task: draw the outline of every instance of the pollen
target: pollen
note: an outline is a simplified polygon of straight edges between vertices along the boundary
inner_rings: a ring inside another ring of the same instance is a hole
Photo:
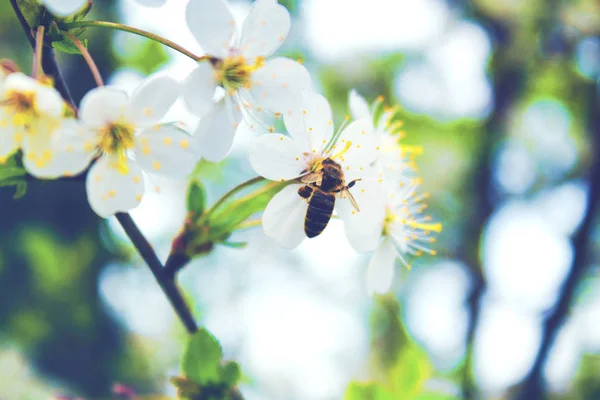
[[[160,162],[158,161],[154,161],[152,165],[154,170],[160,170],[162,166]]]
[[[140,176],[134,176],[132,179],[134,184],[137,184],[141,182],[141,180]]]
[[[148,155],[152,152],[151,151],[150,147],[147,146],[142,148],[142,152],[144,155]]]
[[[145,107],[142,111],[143,115],[147,117],[150,117],[153,113],[152,109],[149,107]]]
[[[136,195],[136,200],[138,203],[141,202],[142,199],[142,195],[138,195],[140,194]]]
[[[108,197],[113,198],[116,196],[116,191],[114,190],[110,190],[108,193]]]
[[[180,142],[180,146],[182,149],[186,149],[189,148],[189,141],[185,139],[182,139]]]
[[[328,120],[328,124],[331,125],[333,124],[333,121],[330,120],[329,122]]]
[[[88,152],[92,151],[94,147],[92,143],[88,142],[87,141],[84,145],[84,149],[87,153]]]
[[[272,133],[276,130],[275,129],[274,126],[270,126],[269,128],[269,132]],[[280,139],[283,140],[283,137]]]
[[[102,180],[102,176],[100,175],[96,175],[94,179],[95,179],[96,182],[101,182]]]
[[[280,141],[283,141],[284,139],[282,135],[280,138]]]
[[[163,141],[165,145],[169,146],[170,145],[172,144],[172,138],[170,137],[165,137]]]
[[[4,119],[0,119],[0,128],[6,128],[9,124],[9,120],[5,118]]]
[[[296,157],[296,161],[299,161],[299,157]]]
[[[308,111],[304,110],[301,112],[305,115],[308,113],[306,112]]]

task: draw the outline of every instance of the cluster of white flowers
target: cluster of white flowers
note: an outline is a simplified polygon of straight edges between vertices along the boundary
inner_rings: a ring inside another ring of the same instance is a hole
[[[306,237],[315,237],[323,231],[334,214],[343,221],[349,242],[359,252],[374,252],[368,273],[369,291],[386,292],[392,283],[396,258],[408,266],[407,256],[433,252],[426,247],[432,231],[439,231],[441,227],[420,216],[425,207],[414,193],[420,181],[414,177],[412,156],[420,152],[419,148],[400,144],[402,123],[396,109],[385,109],[381,98],[370,108],[364,99],[352,90],[349,100],[353,123],[348,116],[340,129],[335,130],[330,105],[324,97],[312,91],[310,77],[306,69],[296,61],[281,57],[269,58],[285,39],[290,28],[290,14],[275,0],[257,0],[238,33],[235,22],[227,4],[222,0],[191,0],[187,7],[187,23],[207,55],[182,83],[167,77],[149,79],[131,96],[112,87],[99,87],[84,95],[77,114],[67,106],[47,78],[36,80],[21,73],[13,73],[0,80],[0,163],[20,149],[23,153],[23,164],[31,175],[44,179],[77,175],[87,170],[86,187],[90,205],[97,214],[104,217],[136,207],[143,198],[145,175],[156,174],[174,178],[186,177],[201,157],[211,161],[220,161],[229,153],[239,124],[265,127],[271,132],[260,137],[250,151],[250,161],[257,174],[271,180],[289,182],[269,203],[263,214],[263,232],[287,248],[297,247]],[[179,96],[200,120],[196,130],[190,135],[174,124],[160,122]],[[61,1],[45,0],[44,4],[58,15],[67,15],[84,6],[84,0]],[[268,122],[281,116],[288,134],[274,133]],[[138,1],[151,5],[160,5],[163,1]]]

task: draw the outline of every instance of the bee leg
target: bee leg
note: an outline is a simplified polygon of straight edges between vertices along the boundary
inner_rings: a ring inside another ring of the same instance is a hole
[[[348,183],[347,188],[352,188],[355,184],[357,182],[363,180],[361,178],[357,179],[356,179]]]
[[[313,190],[309,185],[301,187],[298,189],[298,193],[300,196],[301,197],[305,199],[309,199],[313,191]]]

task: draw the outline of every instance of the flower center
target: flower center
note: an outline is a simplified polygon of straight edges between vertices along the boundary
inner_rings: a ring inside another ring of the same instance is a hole
[[[225,58],[218,63],[217,62],[215,75],[218,82],[230,93],[232,93],[241,88],[245,88],[249,89],[252,85],[251,78],[251,73],[260,68],[264,65],[264,57],[257,57],[254,59],[254,63],[248,63],[244,56],[231,56]]]
[[[121,122],[117,123],[111,123],[107,125],[99,131],[100,140],[99,141],[99,148],[104,154],[121,156],[125,151],[134,147],[134,136],[135,128],[132,124]]]
[[[5,106],[7,114],[12,114],[13,121],[13,125],[17,126],[21,126],[25,125],[37,115],[35,104],[36,104],[36,99],[35,92],[30,91],[28,92],[24,92],[13,90],[7,91],[4,99],[0,101],[0,106]]]

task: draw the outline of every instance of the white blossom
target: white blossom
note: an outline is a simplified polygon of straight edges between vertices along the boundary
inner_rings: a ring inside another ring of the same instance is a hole
[[[238,35],[235,21],[226,2],[222,0],[191,0],[187,7],[186,14],[188,26],[211,60],[200,62],[196,69],[192,71],[184,83],[183,97],[190,111],[202,118],[194,135],[194,142],[204,158],[210,161],[220,161],[226,156],[232,145],[236,130],[243,118],[252,128],[255,124],[264,125],[264,120],[276,113],[288,114],[301,106],[301,92],[310,87],[310,77],[305,68],[295,61],[281,57],[266,59],[274,53],[285,39],[290,28],[290,15],[286,8],[273,0],[256,0]],[[215,93],[223,93],[218,101],[214,103]]]
[[[64,121],[57,131],[52,146],[53,162],[43,168],[29,169],[34,175],[44,178],[53,178],[63,175],[75,175],[84,170],[93,158],[98,158],[87,173],[86,186],[89,203],[97,214],[104,217],[136,207],[140,202],[144,193],[144,178],[142,172],[176,178],[184,177],[192,171],[197,160],[190,143],[190,136],[173,125],[159,125],[158,123],[179,96],[179,84],[169,77],[160,77],[148,80],[129,98],[126,93],[111,87],[99,87],[88,92],[80,103],[80,121],[72,119]]]
[[[357,180],[349,191],[355,199],[360,211],[355,210],[348,198],[341,194],[336,194],[335,209],[340,218],[345,222],[346,233],[352,245],[361,251],[371,251],[378,245],[381,231],[379,223],[383,218],[381,202],[381,180],[377,178],[371,165],[378,157],[380,150],[375,137],[370,130],[371,122],[364,120],[356,120],[334,134],[331,109],[325,98],[316,94],[304,94],[303,108],[285,116],[284,121],[290,136],[279,134],[265,134],[259,138],[250,152],[250,160],[253,167],[258,174],[270,180],[294,182],[275,195],[266,208],[263,215],[263,228],[266,235],[275,239],[285,247],[292,248],[300,244],[305,237],[304,223],[308,205],[307,200],[299,195],[298,190],[306,185],[297,179],[313,172],[319,172],[325,159],[332,159],[342,167],[345,184]],[[379,228],[378,232],[372,231]]]
[[[378,99],[374,106],[370,108],[365,99],[352,89],[349,98],[349,106],[354,118],[363,118],[372,122],[373,129],[381,144],[381,154],[375,165],[378,175],[383,181],[386,201],[382,204],[382,217],[376,229],[379,233],[379,244],[370,261],[367,272],[367,290],[371,293],[384,293],[389,290],[394,280],[396,259],[399,259],[406,267],[410,268],[409,257],[418,256],[424,253],[435,254],[427,245],[435,241],[430,232],[441,232],[441,223],[431,223],[430,217],[421,215],[426,207],[422,202],[428,195],[417,196],[415,192],[421,180],[414,177],[414,168],[413,157],[422,151],[420,147],[403,145],[399,140],[403,138],[402,123],[398,118],[398,107],[394,108],[375,110],[379,107],[383,107],[382,99]],[[381,113],[379,118],[374,114]]]
[[[0,82],[0,164],[19,149],[23,150],[25,164],[26,168],[32,165],[43,167],[49,162],[52,156],[49,151],[52,132],[60,122],[64,107],[64,103],[60,95],[55,89],[21,73],[11,73]]]

